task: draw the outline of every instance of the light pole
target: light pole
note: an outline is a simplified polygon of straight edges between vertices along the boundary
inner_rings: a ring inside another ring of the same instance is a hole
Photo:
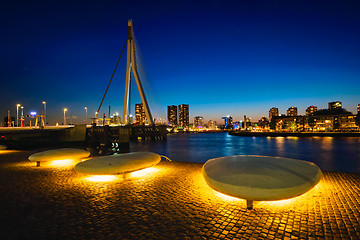
[[[87,107],[84,108],[86,113],[85,120],[85,125],[87,122]]]
[[[21,125],[23,128],[24,124],[24,116],[23,112],[24,106],[21,106],[21,119],[22,123]]]
[[[18,128],[18,110],[21,105],[19,104],[16,105],[17,109],[17,121],[16,119],[17,123],[16,125]]]
[[[66,125],[66,115],[65,114],[67,110],[67,108],[64,108],[64,125]]]
[[[44,104],[44,109],[45,123],[45,128],[47,124],[46,113],[46,102],[45,101],[41,102]]]

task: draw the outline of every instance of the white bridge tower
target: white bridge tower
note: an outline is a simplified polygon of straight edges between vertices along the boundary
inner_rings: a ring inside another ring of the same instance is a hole
[[[138,89],[141,99],[145,113],[148,124],[154,125],[154,123],[150,110],[140,78],[138,73],[136,60],[134,34],[132,20],[128,20],[127,44],[127,55],[126,74],[125,93],[124,98],[123,121],[126,125],[129,119],[128,116],[129,108],[130,86],[130,74],[131,70],[132,70]]]

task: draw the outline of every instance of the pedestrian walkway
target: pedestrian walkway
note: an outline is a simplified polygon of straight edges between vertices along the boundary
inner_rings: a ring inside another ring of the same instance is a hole
[[[15,151],[0,151],[0,213],[2,232],[2,239],[171,239],[360,239],[360,174],[324,172],[323,178],[317,186],[307,193],[294,199],[270,202],[255,202],[253,210],[246,210],[246,200],[234,198],[218,193],[207,186],[201,175],[202,164],[164,161],[154,167],[123,176],[115,176],[110,179],[101,179],[79,174],[73,170],[74,162],[66,161],[59,165],[45,164],[39,167],[26,159],[33,152]]]

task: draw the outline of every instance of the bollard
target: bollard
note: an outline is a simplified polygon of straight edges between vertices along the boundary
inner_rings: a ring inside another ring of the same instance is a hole
[[[36,167],[40,167],[40,161],[36,161]]]
[[[247,209],[252,210],[253,208],[253,201],[251,200],[246,200],[247,202]]]

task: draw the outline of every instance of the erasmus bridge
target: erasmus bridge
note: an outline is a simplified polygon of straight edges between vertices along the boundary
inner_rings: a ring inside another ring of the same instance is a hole
[[[64,128],[47,128],[44,123],[37,128],[20,128],[15,130],[11,128],[1,132],[0,142],[6,146],[16,149],[21,149],[26,147],[53,146],[73,146],[78,145],[90,148],[93,155],[105,155],[121,151],[128,149],[130,140],[144,140],[159,141],[166,140],[167,132],[165,125],[155,125],[144,90],[139,72],[139,66],[142,63],[138,60],[134,34],[132,21],[131,18],[128,22],[127,38],[100,104],[93,122],[90,128],[85,125],[71,126]],[[123,125],[110,126],[110,120],[106,125],[104,116],[104,121],[102,125],[97,125],[98,113],[99,113],[115,73],[126,46],[127,50],[126,75],[125,87],[123,117]],[[129,117],[130,107],[130,97],[131,75],[133,75],[141,98],[143,109],[147,124],[132,124]]]
[[[128,139],[155,140],[165,140],[167,135],[166,126],[155,125],[147,99],[144,90],[139,72],[139,65],[141,65],[138,59],[137,54],[132,21],[131,18],[128,22],[127,38],[113,72],[95,116],[96,119],[107,93],[125,48],[127,49],[126,74],[123,116],[123,126],[111,126],[107,125],[101,126],[96,126],[96,121],[90,129],[87,129],[86,136],[87,145],[89,145],[98,153],[102,154],[113,151],[114,145],[119,146],[123,143],[128,143]],[[129,116],[130,106],[130,97],[131,75],[133,75],[137,86],[145,114],[147,124],[131,124]]]
[[[153,120],[149,105],[147,101],[143,86],[141,80],[139,73],[138,65],[138,60],[135,41],[135,36],[134,34],[132,20],[129,18],[128,23],[127,38],[124,45],[116,65],[107,87],[96,114],[95,118],[97,118],[98,113],[99,113],[104,100],[111,83],[124,51],[126,46],[127,48],[126,76],[125,87],[124,101],[123,116],[123,122],[125,125],[130,123],[129,115],[130,105],[129,107],[130,97],[131,76],[131,72],[132,72],[137,86],[142,103],[148,125],[154,126],[154,120]]]

